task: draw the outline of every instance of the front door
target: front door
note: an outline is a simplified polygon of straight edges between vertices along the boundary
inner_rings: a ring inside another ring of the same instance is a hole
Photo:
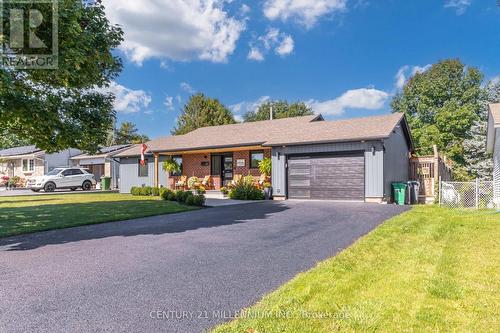
[[[233,158],[232,154],[224,154],[226,155],[222,155],[222,182],[223,186],[227,186],[233,178]]]

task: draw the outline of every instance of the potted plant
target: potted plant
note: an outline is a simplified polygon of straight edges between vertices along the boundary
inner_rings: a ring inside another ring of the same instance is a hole
[[[263,188],[265,200],[270,200],[272,197],[272,187],[270,182],[266,182],[263,184]]]
[[[189,178],[187,182],[188,188],[192,190],[196,190],[201,184],[199,178],[195,176],[193,176]]]
[[[163,170],[169,173],[169,175],[177,173],[180,173],[181,171],[179,164],[174,160],[168,160],[163,162]]]

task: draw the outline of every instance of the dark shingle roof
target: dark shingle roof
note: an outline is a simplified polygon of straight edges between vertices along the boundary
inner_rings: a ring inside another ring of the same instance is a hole
[[[109,155],[112,156],[117,153],[127,148],[132,146],[132,144],[123,144],[121,145],[115,145],[99,148],[98,152],[97,153],[93,155],[85,153],[73,157],[71,158],[75,160],[87,158],[92,158],[105,157]]]
[[[33,145],[29,146],[25,146],[9,148],[1,150],[0,151],[0,156],[3,157],[11,156],[24,155],[35,153],[41,151],[41,149],[38,149],[36,146]]]

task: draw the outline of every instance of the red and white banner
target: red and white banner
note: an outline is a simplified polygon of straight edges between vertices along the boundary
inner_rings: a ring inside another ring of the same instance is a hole
[[[145,165],[145,153],[147,149],[147,145],[143,143],[141,146],[141,158],[140,163],[141,165]]]

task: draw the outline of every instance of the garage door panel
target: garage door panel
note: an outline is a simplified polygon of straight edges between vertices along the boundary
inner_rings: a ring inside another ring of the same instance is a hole
[[[307,199],[354,200],[364,200],[364,194],[365,179],[364,170],[364,156],[361,154],[358,155],[338,156],[321,156],[291,157],[288,161],[288,198]]]

